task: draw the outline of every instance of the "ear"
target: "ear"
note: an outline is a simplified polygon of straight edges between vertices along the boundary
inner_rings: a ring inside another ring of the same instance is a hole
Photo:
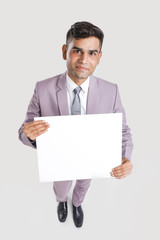
[[[98,65],[102,56],[102,50],[99,54],[99,58],[98,63]]]
[[[65,43],[62,47],[62,55],[64,60],[66,60],[67,51],[67,47]]]

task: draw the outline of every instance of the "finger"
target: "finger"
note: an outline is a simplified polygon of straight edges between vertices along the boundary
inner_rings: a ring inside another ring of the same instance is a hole
[[[113,178],[114,176],[113,172],[110,172],[110,174]]]
[[[133,165],[129,162],[124,162],[126,163],[123,163],[120,165],[112,169],[113,171],[116,170],[118,170],[116,171],[123,169],[121,168],[126,168],[131,166]]]
[[[121,174],[117,174],[119,175],[111,173],[111,176],[116,178],[119,179],[127,176],[128,174],[129,176],[129,173]]]
[[[48,131],[48,129],[43,129],[45,130],[42,130],[38,132],[35,134],[35,138],[36,138],[44,133]]]
[[[116,178],[119,178],[127,174],[126,172],[122,172],[116,173],[118,172],[112,172],[111,175],[112,176]]]
[[[122,168],[117,170],[113,170],[113,173],[119,174],[125,172],[131,171],[132,167],[131,169],[131,166],[126,166],[128,167],[122,167]]]
[[[33,134],[29,136],[28,137],[32,140],[34,140],[39,136],[48,131],[48,129],[43,129],[45,130],[41,130],[37,132],[36,132]]]
[[[35,125],[31,125],[26,127],[25,129],[24,127],[24,133],[29,133],[35,130],[42,130],[42,128],[46,128],[49,127],[49,124],[47,123],[42,122],[44,123],[39,123]]]
[[[116,176],[121,176],[127,174],[128,174],[132,171],[130,169],[124,170],[126,171],[123,170],[119,172],[114,172],[114,174],[113,172],[114,176],[118,177]]]
[[[40,125],[39,127],[31,128],[30,129],[26,131],[26,133],[32,135],[37,134],[37,133],[47,129],[49,128],[45,125]]]
[[[118,170],[122,168],[122,165],[120,165],[112,169],[113,171]]]
[[[127,166],[123,167],[123,165],[121,168],[115,169],[112,171],[116,173],[124,172],[131,169],[131,166]]]
[[[38,125],[36,124],[43,123],[45,121],[43,120],[37,120],[35,121],[34,121],[24,124],[24,127],[28,127],[34,125]]]
[[[115,176],[115,174],[120,174],[124,172],[125,172],[126,169],[122,168],[118,169],[119,170],[116,169],[112,170],[112,172]]]
[[[35,128],[35,129],[40,127],[43,126],[48,126],[50,125],[46,122],[42,120],[40,121],[31,122],[29,123],[24,125],[24,130],[31,130]]]
[[[117,179],[120,179],[124,178],[130,174],[125,174],[123,175],[114,177]]]
[[[32,140],[33,140],[42,133],[46,131],[46,129],[47,131],[49,126],[46,126],[42,125],[38,127],[36,127],[31,129],[31,127],[28,131],[28,129],[24,130],[24,132],[27,136],[28,137]]]
[[[112,171],[111,171],[113,175],[120,174],[122,174],[126,172],[127,173],[131,172],[132,168],[132,164],[128,164],[126,165],[122,165],[119,167],[115,167],[117,168],[112,169]]]
[[[31,126],[27,129],[30,131],[37,130],[42,130],[40,129],[45,128],[49,127],[49,124],[47,123],[39,123],[39,124]]]
[[[126,168],[128,169],[122,169],[122,171],[113,171],[112,175],[117,178],[120,178],[129,174],[130,174],[130,173],[132,169],[130,168]]]

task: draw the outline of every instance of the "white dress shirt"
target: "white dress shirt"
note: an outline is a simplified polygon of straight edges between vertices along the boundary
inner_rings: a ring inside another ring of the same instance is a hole
[[[86,113],[87,98],[88,94],[89,82],[89,79],[90,81],[89,76],[80,86],[82,89],[79,94],[80,99],[81,103],[81,115],[87,114]],[[66,79],[67,95],[68,101],[69,113],[71,116],[71,108],[73,100],[75,95],[73,91],[76,87],[77,87],[79,86],[75,84],[73,80],[69,77],[67,73],[66,74]]]

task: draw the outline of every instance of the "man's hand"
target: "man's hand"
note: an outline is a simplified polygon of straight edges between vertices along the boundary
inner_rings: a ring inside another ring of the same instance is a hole
[[[42,120],[37,120],[39,121],[33,121],[29,123],[25,124],[24,123],[24,127],[23,131],[27,136],[29,139],[34,140],[39,136],[48,130],[49,126],[50,127],[48,123]]]
[[[119,179],[123,178],[130,174],[132,170],[133,166],[131,162],[126,158],[122,158],[122,163],[121,165],[116,167],[113,169],[112,170],[110,174],[111,174],[111,176],[116,178]]]

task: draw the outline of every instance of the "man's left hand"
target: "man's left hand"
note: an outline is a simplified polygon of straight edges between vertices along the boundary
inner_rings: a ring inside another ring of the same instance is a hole
[[[116,167],[112,169],[111,173],[110,173],[112,177],[114,177],[118,179],[124,178],[125,177],[131,173],[133,166],[131,162],[131,161],[126,158],[122,158],[122,163],[121,165]]]

